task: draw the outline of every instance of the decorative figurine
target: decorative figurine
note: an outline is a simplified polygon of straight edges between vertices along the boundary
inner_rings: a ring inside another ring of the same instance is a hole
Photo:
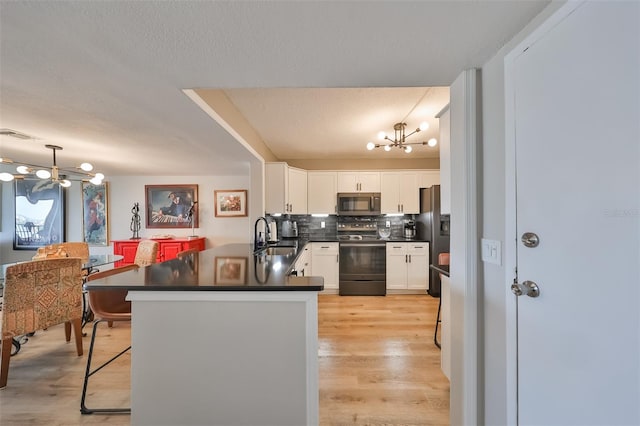
[[[136,202],[131,210],[132,214],[133,214],[131,222],[130,228],[134,235],[129,239],[135,240],[140,239],[139,235],[139,231],[141,226],[141,222],[139,212],[139,204],[140,203]]]
[[[189,238],[189,239],[193,239],[197,238],[197,235],[195,235],[195,222],[194,218],[195,210],[195,205],[198,201],[192,201],[189,209],[187,213],[187,219],[190,221],[192,229],[192,234]]]

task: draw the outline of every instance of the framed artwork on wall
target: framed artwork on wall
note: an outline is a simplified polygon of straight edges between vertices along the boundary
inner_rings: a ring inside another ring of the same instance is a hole
[[[109,245],[108,222],[108,190],[107,181],[97,186],[88,182],[82,182],[83,229],[83,241],[91,245],[105,246]]]
[[[145,185],[146,223],[146,228],[191,228],[193,219],[193,226],[198,228],[197,200],[198,202],[198,184],[192,185]]]
[[[64,242],[64,229],[65,219],[64,215],[65,193],[64,188],[50,180],[28,179],[15,179],[15,215],[14,250],[35,250],[39,247]]]
[[[215,217],[242,217],[248,215],[247,204],[247,190],[214,190],[215,212]]]
[[[246,284],[247,275],[246,277],[248,260],[246,257],[215,257],[215,269],[214,280],[215,284],[226,285],[239,285]]]

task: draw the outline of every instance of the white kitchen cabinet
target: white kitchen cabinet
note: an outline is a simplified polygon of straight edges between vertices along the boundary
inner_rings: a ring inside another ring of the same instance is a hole
[[[322,276],[324,279],[324,289],[327,290],[339,289],[339,243],[335,242],[315,242],[311,244],[311,254],[312,276]]]
[[[417,214],[420,212],[419,195],[419,171],[394,171],[392,172],[380,172],[381,182],[381,214],[388,214],[399,213],[410,214]]]
[[[386,247],[387,289],[422,290],[427,291],[429,282],[429,243],[425,242],[389,242]]]
[[[307,210],[308,214],[335,214],[336,210],[337,194],[337,172],[333,171],[307,171]]]
[[[302,250],[301,254],[297,258],[293,268],[296,272],[298,276],[311,276],[312,264],[311,248],[311,244],[306,244]]]
[[[418,171],[417,177],[418,179],[418,188],[428,188],[434,185],[440,185],[440,170],[425,170],[421,171]]]
[[[307,214],[307,171],[291,167],[283,162],[265,164],[265,184],[266,194],[265,207],[266,213],[273,214],[278,213],[303,214]]]
[[[338,172],[338,192],[380,192],[380,172],[374,171],[362,172],[350,171],[348,172]]]

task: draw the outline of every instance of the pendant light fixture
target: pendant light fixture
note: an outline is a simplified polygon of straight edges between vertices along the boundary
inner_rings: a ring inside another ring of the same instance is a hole
[[[56,156],[56,152],[64,149],[57,145],[46,144],[45,147],[52,150],[52,165],[48,166],[37,165],[19,161],[14,161],[4,157],[0,157],[0,164],[8,164],[15,165],[15,173],[10,173],[6,171],[0,172],[0,181],[8,182],[18,178],[35,177],[45,180],[50,180],[59,184],[64,187],[71,187],[71,181],[87,181],[95,185],[101,184],[105,176],[101,173],[91,173],[94,167],[89,163],[82,163],[78,168],[62,168],[57,165]],[[3,131],[8,129],[3,129],[2,135],[16,136]]]

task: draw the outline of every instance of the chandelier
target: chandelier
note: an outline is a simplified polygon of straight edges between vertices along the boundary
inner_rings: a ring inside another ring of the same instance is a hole
[[[18,178],[22,178],[29,177],[33,175],[40,179],[52,181],[59,184],[63,187],[70,187],[72,180],[79,181],[87,181],[95,185],[101,184],[105,176],[101,173],[89,173],[93,170],[93,166],[89,163],[82,163],[78,168],[62,168],[56,165],[56,151],[63,150],[61,146],[47,144],[45,147],[52,150],[53,160],[51,166],[44,166],[20,162],[15,162],[7,158],[0,158],[0,164],[11,164],[16,166],[16,173],[0,172],[0,181],[8,182]]]
[[[367,149],[372,150],[376,148],[384,148],[385,151],[390,151],[393,147],[401,149],[406,153],[412,152],[412,145],[426,145],[433,147],[437,145],[437,140],[433,138],[423,142],[407,142],[406,139],[419,132],[427,130],[430,125],[426,122],[421,123],[420,126],[410,133],[405,135],[405,129],[407,124],[403,122],[394,124],[394,136],[392,140],[387,134],[382,131],[378,133],[378,140],[387,141],[389,142],[376,143],[370,142],[367,143]]]

